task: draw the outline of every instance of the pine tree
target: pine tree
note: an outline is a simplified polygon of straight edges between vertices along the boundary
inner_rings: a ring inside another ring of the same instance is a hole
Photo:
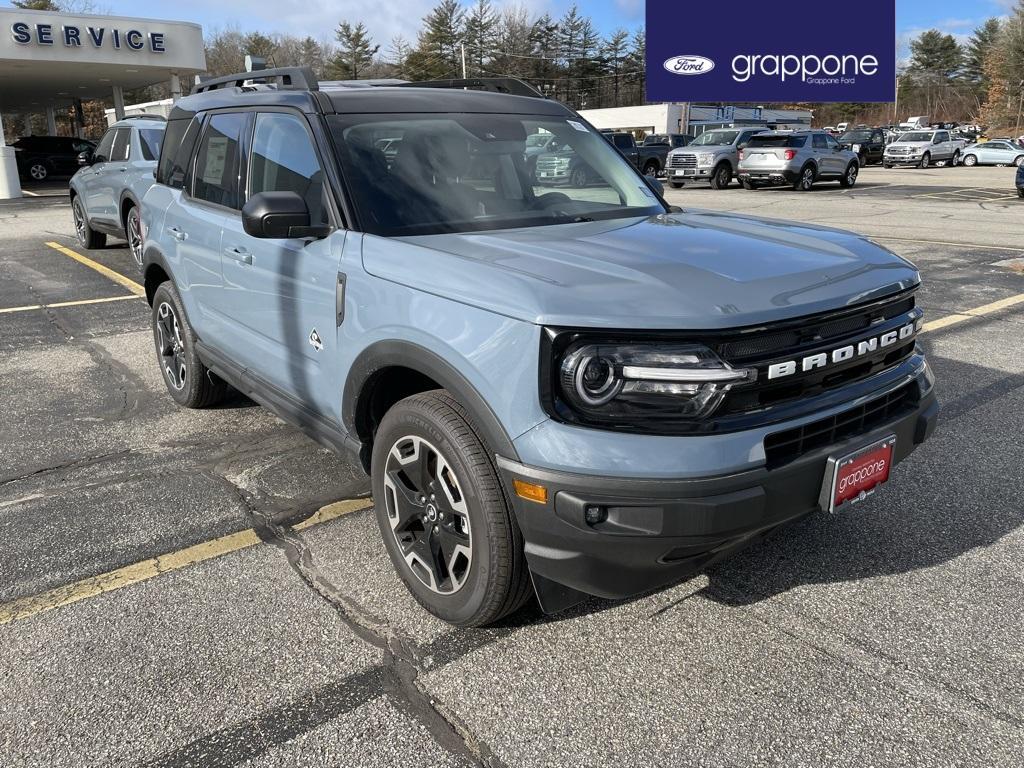
[[[626,30],[620,28],[611,34],[604,42],[602,46],[602,57],[605,63],[607,73],[611,76],[612,106],[619,106],[621,102],[620,85],[623,68],[628,51],[629,34]]]
[[[948,82],[958,74],[963,64],[963,50],[952,35],[945,34],[933,29],[924,32],[910,42],[911,58],[908,71],[914,74],[935,82]]]
[[[987,87],[984,73],[985,59],[992,46],[997,44],[1000,36],[1001,27],[998,18],[990,18],[981,26],[977,28],[965,46],[963,72],[965,79],[980,86],[983,90]]]
[[[489,0],[477,0],[466,14],[463,35],[469,71],[469,76],[480,76],[485,74],[485,63],[491,59],[496,42],[498,22],[498,17]]]
[[[380,46],[374,44],[364,24],[360,22],[354,26],[347,22],[340,22],[336,32],[336,38],[339,44],[339,49],[329,68],[330,75],[339,79],[357,80],[370,65]]]
[[[406,64],[411,78],[418,80],[461,77],[461,48],[464,23],[464,13],[457,0],[442,0],[423,20],[424,26],[418,36],[416,49],[409,54]]]
[[[269,64],[275,63],[273,60],[278,47],[275,41],[268,36],[257,32],[253,32],[246,35],[242,40],[242,54],[265,58]]]
[[[629,52],[627,56],[627,66],[630,72],[635,73],[635,79],[631,78],[631,82],[636,82],[636,89],[627,95],[628,103],[644,103],[646,99],[646,83],[645,76],[646,54],[646,45],[645,30],[641,27],[636,30],[632,38]]]
[[[408,59],[412,50],[410,43],[403,36],[399,35],[393,38],[389,46],[388,53],[388,61],[391,63],[393,76],[399,78],[406,78],[406,67]]]

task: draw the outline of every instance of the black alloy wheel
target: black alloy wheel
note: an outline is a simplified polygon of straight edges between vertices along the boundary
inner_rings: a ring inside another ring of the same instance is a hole
[[[135,261],[137,266],[141,271],[143,263],[143,240],[141,232],[141,225],[139,207],[132,205],[129,209],[125,218],[125,231],[129,249]]]

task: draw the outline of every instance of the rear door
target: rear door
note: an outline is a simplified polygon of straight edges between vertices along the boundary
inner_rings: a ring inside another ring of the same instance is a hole
[[[92,185],[95,189],[96,199],[95,218],[112,227],[120,227],[119,210],[120,192],[124,187],[131,151],[131,128],[123,127],[115,129],[112,145],[108,161],[103,163],[98,170]]]
[[[835,138],[829,135],[824,136],[827,148],[826,155],[829,160],[829,173],[838,175],[844,173],[848,162],[846,153]]]
[[[811,135],[811,153],[817,165],[819,175],[828,175],[836,173],[836,164],[832,152],[826,139],[826,135],[821,133],[816,133]]]
[[[338,317],[339,265],[346,240],[346,231],[337,227],[337,213],[333,210],[320,156],[306,117],[294,111],[257,112],[247,153],[246,198],[261,192],[292,191],[304,198],[313,224],[335,225],[331,235],[323,239],[297,238],[265,239],[248,236],[239,217],[231,217],[225,224],[221,256],[225,287],[222,305],[234,344],[233,355],[251,369],[253,374],[323,415],[330,415],[338,397],[338,382],[335,375],[338,356]]]

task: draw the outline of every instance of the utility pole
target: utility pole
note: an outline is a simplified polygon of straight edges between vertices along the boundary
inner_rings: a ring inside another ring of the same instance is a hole
[[[1024,108],[1024,80],[1021,80],[1018,86],[1020,92],[1016,122],[1015,132],[1015,138],[1019,135],[1022,113],[1022,108]]]
[[[896,85],[895,98],[893,112],[893,124],[898,126],[900,121],[898,119],[898,111],[899,89],[899,76],[896,76]]]
[[[465,47],[464,43],[460,43],[461,55],[461,60],[462,78],[467,80],[467,73],[466,54]]]

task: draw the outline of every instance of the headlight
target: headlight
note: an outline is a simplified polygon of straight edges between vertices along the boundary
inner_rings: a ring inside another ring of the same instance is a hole
[[[697,156],[697,160],[699,165],[709,165],[713,163],[715,155],[712,153],[699,153]]]
[[[732,368],[712,351],[703,345],[662,342],[624,343],[578,340],[569,344],[553,361],[552,404],[557,415],[569,421],[595,426],[643,431],[674,421],[695,421],[711,415],[731,388],[754,382],[757,370]]]

